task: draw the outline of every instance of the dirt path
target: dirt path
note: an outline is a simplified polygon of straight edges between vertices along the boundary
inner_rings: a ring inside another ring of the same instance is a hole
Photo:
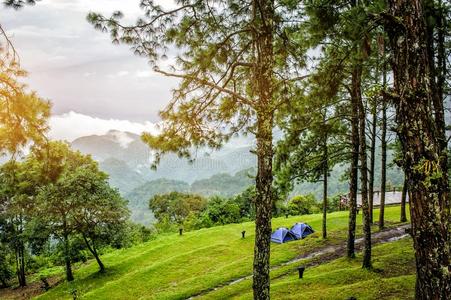
[[[295,264],[305,260],[309,260],[309,262],[302,265],[308,267],[315,266],[324,263],[343,257],[346,251],[346,244],[341,245],[328,246],[318,249],[317,251],[299,256],[287,262],[271,267],[271,271],[279,269],[283,267]],[[407,224],[406,225],[402,225],[395,228],[391,228],[372,234],[372,245],[389,242],[391,242],[402,239],[408,236],[405,230],[411,226]],[[219,285],[215,287],[205,290],[188,298],[188,300],[199,298],[219,289],[236,284],[253,277],[253,275],[248,275]],[[357,238],[355,242],[356,251],[360,251],[363,246],[363,238]],[[295,270],[297,268],[293,268],[286,271],[270,279],[273,280],[285,276]]]
[[[42,284],[40,280],[35,281],[30,283],[25,287],[21,288],[20,287],[12,288],[6,288],[0,289],[0,299],[9,300],[24,300],[31,299],[45,292],[44,291],[41,286]],[[61,278],[57,277],[52,277],[47,279],[51,288],[57,285],[61,282]]]

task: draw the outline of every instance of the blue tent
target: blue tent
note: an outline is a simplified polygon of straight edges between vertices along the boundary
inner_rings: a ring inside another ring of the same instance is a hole
[[[303,223],[296,223],[291,229],[290,231],[296,236],[296,239],[302,239],[311,234],[315,232],[314,231],[310,225]]]
[[[277,243],[283,243],[291,241],[297,239],[294,233],[289,230],[289,229],[282,227],[283,228],[279,228],[271,234],[271,241]]]

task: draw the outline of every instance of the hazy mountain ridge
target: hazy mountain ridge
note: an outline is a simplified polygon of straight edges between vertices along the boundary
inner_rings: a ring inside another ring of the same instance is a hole
[[[165,155],[161,160],[156,171],[149,168],[154,157],[153,153],[149,147],[141,141],[140,136],[132,133],[111,130],[104,135],[94,135],[78,138],[72,142],[72,147],[86,154],[91,154],[95,160],[99,161],[101,169],[109,173],[111,184],[120,189],[124,195],[145,182],[162,178],[184,181],[190,184],[197,180],[205,179],[219,173],[227,173],[233,176],[236,172],[256,166],[256,158],[250,151],[250,146],[239,146],[227,145],[219,151],[211,152],[205,150],[199,151],[195,157],[194,162],[190,163],[187,159],[183,159],[174,154]]]
[[[111,185],[119,189],[122,195],[129,200],[129,206],[132,212],[132,219],[146,224],[153,220],[153,216],[148,207],[148,200],[154,195],[172,191],[191,192],[206,196],[216,195],[233,196],[252,184],[252,180],[247,174],[247,170],[256,166],[256,156],[250,152],[251,147],[246,145],[245,140],[234,144],[228,145],[218,151],[198,150],[192,163],[185,159],[180,158],[175,154],[165,155],[161,160],[157,170],[151,170],[150,166],[154,156],[150,148],[142,142],[140,136],[136,134],[114,130],[110,131],[103,135],[93,135],[78,138],[72,142],[72,147],[85,154],[89,154],[99,162],[99,168],[109,174]]]

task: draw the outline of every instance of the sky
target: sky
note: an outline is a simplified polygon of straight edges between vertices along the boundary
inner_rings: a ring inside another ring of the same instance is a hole
[[[19,54],[21,67],[29,73],[25,81],[29,87],[42,97],[51,101],[53,116],[50,122],[51,128],[50,137],[69,140],[83,135],[104,133],[110,129],[126,130],[137,133],[143,130],[151,130],[159,120],[158,113],[171,98],[171,89],[176,88],[177,80],[154,73],[145,58],[135,56],[126,45],[113,45],[108,34],[97,31],[85,20],[89,11],[99,12],[108,15],[117,10],[123,11],[126,17],[123,21],[132,23],[141,13],[137,0],[43,0],[33,7],[26,7],[18,11],[0,7],[0,23],[14,44]],[[164,5],[171,5],[171,0],[159,0]]]

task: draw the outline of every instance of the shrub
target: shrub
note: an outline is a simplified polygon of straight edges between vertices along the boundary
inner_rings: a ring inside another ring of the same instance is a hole
[[[288,203],[288,211],[290,215],[300,215],[316,213],[320,211],[317,200],[313,194],[308,194],[306,195],[298,195],[292,198]]]

